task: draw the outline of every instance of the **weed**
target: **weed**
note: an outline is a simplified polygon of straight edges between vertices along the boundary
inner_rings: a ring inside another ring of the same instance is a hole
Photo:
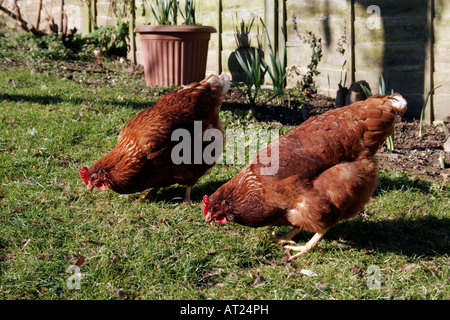
[[[270,77],[272,81],[273,96],[267,101],[277,98],[282,98],[284,91],[285,83],[288,71],[287,69],[286,54],[286,43],[284,40],[284,31],[282,31],[283,37],[282,44],[283,44],[282,48],[281,57],[277,46],[273,47],[270,38],[269,34],[265,25],[262,19],[260,19],[263,26],[266,32],[268,44],[270,60],[271,65],[269,67],[265,60],[264,62],[265,66]]]
[[[245,92],[249,100],[252,110],[255,110],[256,106],[256,99],[258,95],[262,85],[264,77],[268,69],[267,64],[263,63],[258,53],[258,49],[254,47],[254,51],[250,50],[247,52],[248,54],[246,59],[241,55],[239,51],[236,51],[236,57],[241,67],[241,74],[245,88]]]

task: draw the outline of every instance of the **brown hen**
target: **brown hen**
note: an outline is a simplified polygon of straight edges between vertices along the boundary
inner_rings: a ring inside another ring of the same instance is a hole
[[[219,110],[225,94],[230,88],[228,76],[224,75],[212,75],[198,83],[193,83],[183,88],[171,92],[163,96],[154,106],[143,111],[132,118],[120,131],[117,143],[111,152],[101,158],[89,168],[85,167],[81,168],[80,175],[83,181],[88,187],[90,191],[95,187],[101,190],[108,188],[118,193],[125,194],[140,192],[153,187],[144,198],[149,198],[161,188],[177,183],[187,186],[185,197],[185,201],[190,201],[190,192],[192,187],[197,181],[215,163],[206,163],[202,159],[195,161],[193,151],[189,161],[174,162],[172,158],[172,149],[180,142],[174,141],[172,134],[178,129],[187,130],[192,138],[190,147],[194,147],[196,135],[200,135],[201,151],[211,142],[202,142],[202,136],[205,131],[212,128],[221,130],[221,125],[219,119]]]
[[[314,248],[326,232],[342,219],[349,219],[357,214],[369,200],[377,184],[377,174],[378,168],[375,154],[387,137],[393,133],[395,123],[406,110],[407,101],[399,94],[388,96],[373,96],[364,101],[360,101],[348,106],[332,110],[308,120],[266,147],[239,173],[210,196],[203,196],[203,211],[207,223],[214,221],[221,224],[231,221],[250,227],[260,227],[270,225],[280,225],[293,226],[292,230],[283,236],[274,240],[281,244],[294,244],[293,237],[303,229],[316,233],[305,246],[285,246],[290,250],[299,251],[291,260]],[[270,164],[261,160],[263,156],[277,161],[278,171],[271,174],[263,172]],[[273,157],[272,152],[278,152],[278,157]]]

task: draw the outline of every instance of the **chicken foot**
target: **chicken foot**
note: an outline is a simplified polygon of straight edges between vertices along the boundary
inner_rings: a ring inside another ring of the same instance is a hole
[[[141,196],[141,199],[147,200],[152,198],[152,197],[156,195],[156,194],[161,188],[159,187],[155,187],[151,189],[145,196]]]
[[[293,244],[293,245],[297,244],[296,242],[292,240],[302,229],[300,228],[293,227],[290,231],[280,236],[273,237],[271,240],[273,242],[280,245]]]
[[[317,247],[317,245],[321,238],[323,237],[327,230],[324,230],[326,231],[316,233],[304,246],[290,246],[288,245],[283,247],[286,249],[295,251],[299,251],[299,253],[295,254],[296,255],[290,257],[288,261],[291,261],[299,257],[299,256],[304,254]]]

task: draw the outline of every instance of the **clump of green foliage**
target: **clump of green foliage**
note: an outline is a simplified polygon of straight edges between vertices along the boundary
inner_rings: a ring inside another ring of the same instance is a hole
[[[263,60],[258,53],[257,47],[253,52],[249,50],[247,55],[247,59],[244,59],[238,51],[236,51],[236,57],[242,69],[241,73],[246,94],[249,99],[249,103],[253,111],[256,107],[256,99],[259,93],[264,80],[264,76],[268,69],[267,63],[262,63]]]
[[[264,61],[267,67],[267,70],[272,82],[273,96],[269,100],[278,98],[282,98],[284,91],[287,74],[286,48],[286,42],[284,38],[284,29],[282,33],[283,36],[281,57],[277,45],[273,46],[267,29],[262,19],[260,19],[266,33],[268,44],[270,60],[270,66]]]
[[[102,26],[100,27],[95,27],[93,32],[89,33],[84,36],[80,34],[75,34],[74,45],[74,49],[86,52],[91,52],[101,47],[102,54],[112,56],[127,57],[128,45],[126,39],[128,38],[129,30],[128,24],[122,21],[119,21],[114,29]]]
[[[263,20],[260,17],[260,21],[265,31],[268,43],[270,61],[270,66],[263,56],[259,54],[257,48],[251,49],[249,35],[254,21],[254,17],[250,22],[246,23],[243,19],[239,25],[235,27],[235,38],[238,49],[243,48],[248,50],[243,58],[239,50],[235,51],[237,59],[241,68],[242,81],[245,88],[245,92],[249,99],[252,109],[256,108],[256,99],[261,88],[268,87],[273,90],[273,95],[266,101],[269,101],[282,96],[284,92],[285,82],[287,76],[286,57],[286,45],[284,41],[282,49],[281,56],[277,45],[273,45],[266,27]],[[272,84],[271,86],[263,86],[264,81],[264,77],[267,72],[270,76]],[[258,40],[258,48],[263,47]]]
[[[29,62],[36,62],[44,60],[65,60],[74,58],[74,52],[67,48],[56,34],[52,34],[40,37],[34,35],[30,33],[23,33],[19,34],[13,33],[7,33],[5,36],[0,38],[0,51],[17,50],[17,56]]]
[[[149,5],[153,15],[158,25],[177,25],[178,21],[178,13],[180,13],[184,20],[183,25],[197,25],[196,19],[195,6],[193,0],[186,0],[184,8],[182,8],[177,0],[156,0],[156,5],[151,4]]]
[[[150,7],[154,17],[159,25],[177,25],[178,5],[178,1],[174,0],[156,0],[156,5],[150,4]]]
[[[314,93],[318,92],[315,84],[314,77],[320,74],[318,70],[318,66],[321,59],[323,55],[322,44],[322,39],[315,34],[311,31],[307,31],[305,35],[300,36],[304,43],[309,44],[311,49],[312,49],[311,60],[307,67],[308,69],[307,73],[303,75],[301,82],[301,91],[308,91]]]
[[[7,56],[6,51],[13,50],[17,50],[16,58],[29,63],[36,62],[45,63],[45,61],[68,60],[82,60],[92,56],[92,52],[96,49],[102,48],[102,55],[113,57],[117,56],[126,57],[128,48],[127,39],[129,30],[128,25],[124,22],[119,22],[114,28],[96,27],[94,31],[85,35],[75,34],[73,40],[65,44],[58,35],[54,33],[42,36],[37,36],[30,33],[6,33],[4,37],[0,37],[0,54]]]

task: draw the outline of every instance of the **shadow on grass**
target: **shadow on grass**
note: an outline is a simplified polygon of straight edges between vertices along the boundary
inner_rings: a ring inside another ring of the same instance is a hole
[[[254,116],[257,121],[264,122],[271,122],[276,121],[283,125],[292,126],[297,126],[304,122],[305,120],[301,112],[301,111],[283,106],[273,106],[259,105],[255,111]],[[236,102],[224,102],[221,107],[221,110],[226,111],[230,111],[240,117],[245,117],[251,110],[248,104],[244,103]]]
[[[436,191],[436,184],[426,181],[418,179],[414,179],[410,177],[406,174],[393,175],[389,174],[389,175],[383,173],[379,175],[379,184],[375,192],[374,196],[376,196],[382,192],[394,190],[401,190],[414,189],[427,194],[432,193]],[[450,186],[448,183],[446,186],[441,188],[444,191],[450,191]]]
[[[185,195],[186,187],[181,185],[173,185],[165,188],[161,188],[159,192],[152,198],[148,201],[157,202],[162,201],[171,202],[176,201],[181,203],[183,200]],[[215,192],[218,188],[229,181],[225,179],[223,180],[213,181],[209,181],[205,183],[199,184],[194,186],[191,191],[191,198],[192,202],[201,202],[204,195],[210,195]]]
[[[446,218],[425,217],[427,218],[405,219],[397,219],[377,221],[363,221],[358,218],[353,220],[343,221],[325,235],[325,239],[344,240],[351,247],[361,250],[371,250],[383,252],[390,252],[410,256],[416,256],[429,257],[447,254],[450,254],[450,241],[448,235],[448,230],[450,230],[450,219]]]
[[[91,103],[99,104],[103,105],[121,107],[132,107],[133,109],[140,110],[147,109],[155,104],[152,102],[140,102],[111,99],[99,100],[101,101],[80,98],[68,99],[63,98],[57,95],[23,95],[17,94],[13,95],[7,94],[0,94],[0,101],[5,100],[16,102],[20,102],[37,103],[44,105],[52,105],[65,102],[69,102],[74,104]]]

